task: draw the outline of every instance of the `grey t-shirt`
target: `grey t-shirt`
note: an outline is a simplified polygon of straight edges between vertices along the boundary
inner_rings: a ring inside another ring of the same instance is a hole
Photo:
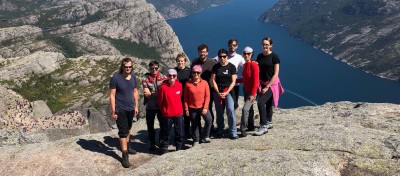
[[[136,77],[134,72],[131,73],[131,78],[130,80],[126,80],[123,76],[122,74],[117,73],[112,76],[110,80],[110,89],[116,89],[116,94],[115,98],[116,102],[116,107],[118,107],[126,111],[133,111],[136,105],[135,104],[133,93],[135,88],[137,88],[137,82]]]

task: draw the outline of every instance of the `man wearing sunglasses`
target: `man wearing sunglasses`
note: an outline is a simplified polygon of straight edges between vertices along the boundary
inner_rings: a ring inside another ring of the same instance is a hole
[[[159,122],[162,117],[162,115],[158,105],[157,104],[157,97],[159,88],[161,85],[163,81],[167,80],[167,77],[160,72],[159,62],[155,61],[151,61],[149,64],[149,73],[146,73],[144,78],[142,82],[144,93],[144,103],[146,106],[146,121],[148,133],[148,139],[150,143],[150,147],[149,150],[154,152],[156,148],[155,137],[154,121],[156,115]],[[162,130],[161,125],[160,126],[160,130]]]
[[[138,94],[136,77],[133,71],[133,61],[129,58],[124,58],[121,63],[119,72],[115,74],[111,77],[109,86],[110,88],[110,98],[111,114],[112,118],[116,120],[116,122],[119,132],[118,131],[119,138],[122,154],[122,166],[126,168],[130,168],[129,158],[129,154],[136,154],[136,151],[129,147],[130,135],[130,130],[132,126],[133,116],[136,116],[138,113],[138,101],[139,97]]]
[[[161,137],[160,144],[163,154],[168,152],[169,142],[169,133],[173,124],[174,126],[176,151],[181,150],[183,143],[183,109],[181,101],[182,91],[182,85],[177,79],[177,71],[174,69],[168,69],[168,80],[164,81],[159,90],[159,93],[157,98],[159,107],[161,112],[163,116],[160,121],[161,133]]]

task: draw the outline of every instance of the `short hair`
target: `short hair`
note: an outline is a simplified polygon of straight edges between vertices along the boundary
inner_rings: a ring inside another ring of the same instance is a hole
[[[264,41],[265,40],[270,42],[270,45],[274,44],[273,43],[272,38],[268,37],[265,37],[261,40]]]
[[[151,61],[150,63],[149,61],[149,67],[155,66],[159,66],[159,62],[155,61]]]
[[[218,51],[218,56],[223,53],[228,55],[228,51],[225,49],[223,48]]]
[[[122,59],[119,71],[119,74],[122,74],[123,72],[124,67],[126,63],[132,62],[132,66],[133,66],[133,62],[131,58],[127,57],[123,59]]]
[[[208,53],[208,49],[209,50],[207,45],[205,44],[200,44],[197,49],[199,50],[197,51],[200,51],[204,49],[206,49]]]
[[[232,42],[236,42],[236,44],[238,44],[238,40],[235,38],[233,38],[228,41],[228,45],[234,43]]]
[[[185,54],[183,53],[181,53],[176,56],[176,60],[177,62],[179,58],[184,58],[184,61],[187,62],[188,62],[188,60]]]

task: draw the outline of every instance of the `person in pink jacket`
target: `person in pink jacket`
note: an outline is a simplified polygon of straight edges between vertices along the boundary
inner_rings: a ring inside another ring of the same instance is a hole
[[[168,152],[169,140],[169,132],[174,124],[175,140],[176,151],[181,150],[183,143],[183,109],[181,101],[182,91],[182,85],[177,79],[177,71],[174,69],[168,69],[168,80],[164,81],[162,85],[160,86],[158,94],[157,101],[159,107],[162,114],[162,117],[160,123],[161,135],[160,146],[163,154]]]

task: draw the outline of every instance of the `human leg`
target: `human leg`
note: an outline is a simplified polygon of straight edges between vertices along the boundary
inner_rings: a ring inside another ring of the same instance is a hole
[[[181,149],[183,145],[183,116],[179,116],[175,118],[173,118],[174,127],[175,137],[175,141],[176,151],[181,150]]]
[[[223,116],[225,107],[222,103],[221,105],[221,100],[218,95],[214,92],[213,91],[214,95],[214,101],[217,115],[216,119],[217,123],[217,136],[221,136],[223,134],[224,126],[224,118]]]
[[[227,94],[225,100],[226,108],[226,112],[228,119],[228,123],[230,131],[231,136],[229,137],[233,138],[237,138],[237,134],[236,119],[235,111],[234,106],[234,102],[233,97],[229,94]]]

